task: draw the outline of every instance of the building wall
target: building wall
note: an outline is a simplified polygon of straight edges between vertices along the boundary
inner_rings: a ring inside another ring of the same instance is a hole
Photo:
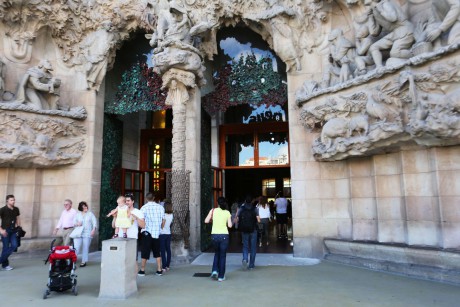
[[[411,246],[432,247],[444,249],[458,249],[460,245],[460,237],[456,234],[460,231],[459,206],[459,180],[460,146],[426,148],[415,146],[397,152],[334,162],[316,162],[310,149],[313,140],[318,137],[318,133],[310,133],[294,121],[290,121],[290,136],[294,247],[294,256],[320,257],[325,253],[322,241],[326,237],[354,241],[370,241],[384,243],[399,243]],[[298,109],[291,104],[290,109],[291,119],[297,118]]]
[[[73,202],[73,207],[77,208],[79,202],[85,200],[97,217],[99,217],[101,170],[104,93],[104,85],[98,92],[86,90],[84,77],[69,70],[55,57],[57,53],[55,44],[46,31],[41,31],[36,38],[35,46],[30,63],[26,64],[15,63],[3,58],[7,65],[6,82],[6,90],[15,92],[17,85],[27,69],[35,65],[42,59],[49,59],[54,68],[53,75],[62,79],[61,95],[70,106],[85,106],[88,116],[84,121],[74,120],[75,124],[83,125],[86,130],[84,154],[78,163],[72,165],[47,168],[37,168],[24,166],[19,168],[0,168],[0,191],[2,199],[8,194],[14,194],[16,198],[16,205],[20,208],[23,227],[27,233],[21,249],[36,248],[48,248],[51,240],[52,232],[57,223],[62,210],[64,199],[70,198]],[[0,55],[5,53],[4,46],[0,44]],[[4,27],[0,26],[0,30],[2,37],[4,34]]]

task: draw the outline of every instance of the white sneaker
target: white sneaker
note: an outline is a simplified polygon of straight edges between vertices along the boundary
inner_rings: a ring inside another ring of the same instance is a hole
[[[8,265],[9,266],[3,267],[2,266],[2,270],[7,271],[13,270],[13,267],[12,267]]]

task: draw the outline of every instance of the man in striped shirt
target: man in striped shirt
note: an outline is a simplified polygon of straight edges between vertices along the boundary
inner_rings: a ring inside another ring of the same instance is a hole
[[[161,225],[165,216],[165,209],[159,204],[160,200],[159,196],[148,193],[146,196],[147,203],[140,209],[144,215],[145,227],[141,231],[141,268],[138,273],[139,276],[145,276],[145,269],[146,263],[150,256],[150,252],[153,251],[153,256],[156,260],[157,266],[156,275],[162,276],[162,269],[159,238]]]

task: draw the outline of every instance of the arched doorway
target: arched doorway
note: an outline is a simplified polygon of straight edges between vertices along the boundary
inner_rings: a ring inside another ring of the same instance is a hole
[[[223,173],[222,193],[231,204],[241,202],[248,194],[255,198],[262,196],[267,197],[269,202],[273,203],[276,197],[282,193],[290,199],[290,172],[287,92],[285,65],[271,50],[259,35],[245,28],[238,26],[234,28],[224,28],[217,34],[218,53],[213,62],[214,91],[203,97],[202,102],[205,109],[213,116],[218,137],[217,141],[218,159],[212,163]],[[274,211],[270,225],[270,245],[260,246],[258,252],[279,253],[292,253],[292,226],[289,222],[289,237],[278,239],[278,233]],[[229,252],[242,252],[237,232],[233,231]]]

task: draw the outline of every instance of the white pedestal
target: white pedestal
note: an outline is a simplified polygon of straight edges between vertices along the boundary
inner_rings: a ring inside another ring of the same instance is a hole
[[[133,239],[124,239],[118,238],[116,239],[106,240],[102,242],[101,271],[101,276],[99,298],[108,299],[125,299],[129,296],[137,292],[136,251],[137,253],[137,240]]]

